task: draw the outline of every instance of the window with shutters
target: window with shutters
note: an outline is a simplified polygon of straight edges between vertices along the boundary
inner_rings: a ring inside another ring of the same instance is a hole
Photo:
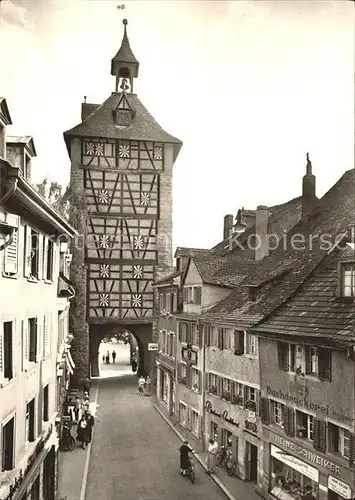
[[[187,367],[185,363],[180,363],[179,366],[179,379],[178,381],[180,384],[187,385]]]
[[[33,442],[35,439],[35,398],[33,398],[26,406],[25,426],[26,436],[26,442]]]
[[[187,343],[188,339],[187,338],[187,323],[185,322],[179,322],[178,326],[179,328],[179,341],[185,343]]]
[[[46,246],[47,247],[43,250],[46,251],[46,263],[45,276],[44,276],[47,281],[52,281],[53,279],[54,249],[54,243],[49,238]]]
[[[0,427],[0,435],[2,440],[1,453],[1,472],[13,470],[15,466],[15,417],[12,417],[8,422]]]
[[[232,404],[234,404],[240,406],[244,406],[244,386],[241,384],[237,382],[233,382],[232,385]]]
[[[232,382],[230,379],[226,378],[222,378],[222,389],[221,398],[227,401],[231,401],[232,395]]]
[[[199,438],[199,416],[198,412],[192,409],[191,412],[191,428],[192,432],[195,436]]]
[[[50,353],[50,342],[49,338],[50,334],[50,317],[49,313],[44,315],[43,330],[43,358],[47,357]]]
[[[272,410],[271,414],[273,423],[281,427],[285,426],[284,425],[284,413],[285,405],[279,402],[271,400],[271,410]]]
[[[208,392],[213,395],[217,395],[217,384],[218,382],[217,375],[213,374],[214,373],[209,373],[208,376]]]
[[[281,370],[288,371],[289,369],[289,344],[284,342],[279,342],[277,343],[278,357],[278,361],[279,367]]]
[[[246,333],[246,354],[254,356],[257,356],[258,354],[258,340],[257,336],[252,334]]]
[[[3,324],[3,362],[4,366],[3,370],[4,374],[4,378],[11,380],[14,376],[13,365],[14,367],[14,357],[16,353],[14,351],[14,337],[15,333],[14,328],[14,323],[11,321],[5,321]]]
[[[340,454],[346,458],[350,458],[350,433],[348,430],[329,422],[328,423],[329,449],[333,453]]]
[[[328,349],[315,347],[311,347],[307,346],[305,350],[306,374],[316,377],[320,378],[322,380],[331,381],[331,351]]]
[[[29,354],[28,358],[29,362],[32,362],[36,363],[37,361],[37,344],[38,340],[37,335],[38,335],[37,328],[37,318],[29,318],[28,323],[28,342]]]
[[[194,287],[194,303],[197,305],[201,305],[202,293],[202,287],[198,286],[199,287]]]
[[[191,338],[192,342],[193,345],[198,347],[199,345],[199,332],[198,325],[193,323],[191,325],[192,340]]]
[[[248,386],[245,386],[245,406],[248,410],[256,412],[257,410],[258,392],[259,392],[256,388]]]
[[[30,261],[30,274],[32,278],[38,279],[39,275],[39,257],[40,259],[39,250],[39,246],[40,242],[39,233],[33,229],[31,229],[31,238]]]
[[[217,328],[217,345],[220,350],[223,350],[225,346],[225,330],[226,329],[218,327],[220,328]]]
[[[49,384],[47,384],[43,389],[43,421],[46,422],[49,420]]]
[[[12,276],[16,275],[18,271],[18,262],[19,244],[18,227],[14,230],[12,236],[12,240],[10,245],[5,248],[4,259],[4,271],[5,275]],[[16,222],[17,226],[18,226],[18,218],[16,218]]]
[[[342,263],[340,266],[340,297],[348,297],[352,298],[355,297],[355,263]]]
[[[191,389],[196,392],[200,392],[201,391],[200,382],[200,372],[199,370],[195,368],[191,368]]]
[[[236,330],[234,332],[234,354],[236,355],[240,355],[244,354],[244,347],[245,335],[244,331]]]
[[[187,405],[184,403],[180,401],[179,404],[179,421],[182,426],[186,426],[188,422],[187,413]]]
[[[296,410],[296,436],[302,439],[307,439],[313,441],[314,421],[314,417],[306,413]]]

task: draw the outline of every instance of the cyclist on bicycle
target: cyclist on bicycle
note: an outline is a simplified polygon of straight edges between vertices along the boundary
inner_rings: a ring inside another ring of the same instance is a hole
[[[194,453],[194,451],[189,445],[188,441],[184,441],[182,445],[179,450],[180,452],[180,463],[181,475],[186,475],[186,473],[190,467],[190,464],[189,453]]]

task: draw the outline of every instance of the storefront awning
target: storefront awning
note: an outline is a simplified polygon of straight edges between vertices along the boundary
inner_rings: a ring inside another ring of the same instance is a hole
[[[75,368],[75,364],[72,358],[70,350],[68,349],[67,353],[67,357],[72,368],[73,369]]]
[[[70,363],[68,357],[66,357],[66,363],[69,373],[72,375],[74,372]]]

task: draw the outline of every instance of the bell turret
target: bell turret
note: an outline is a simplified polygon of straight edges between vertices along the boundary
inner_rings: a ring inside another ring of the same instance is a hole
[[[138,77],[139,67],[139,63],[132,51],[127,34],[127,26],[128,22],[127,19],[123,19],[124,33],[120,49],[111,61],[111,74],[116,77],[115,90],[119,93],[119,89],[133,93],[133,80]]]

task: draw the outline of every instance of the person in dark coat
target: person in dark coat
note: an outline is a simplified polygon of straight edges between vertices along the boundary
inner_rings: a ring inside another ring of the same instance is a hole
[[[113,363],[115,363],[116,355],[116,353],[113,349],[112,356]]]
[[[86,415],[83,415],[79,422],[78,421],[77,430],[77,441],[81,443],[83,449],[85,450],[86,446],[88,442],[88,425]]]
[[[90,443],[92,439],[92,430],[95,423],[95,420],[90,410],[86,412],[87,425],[88,431],[88,443]]]
[[[182,445],[179,450],[180,452],[180,463],[181,475],[185,475],[190,466],[189,453],[193,452],[193,449],[189,446],[188,441],[184,441]]]
[[[135,358],[133,358],[132,361],[132,372],[134,372],[134,374],[137,370],[137,362]]]

